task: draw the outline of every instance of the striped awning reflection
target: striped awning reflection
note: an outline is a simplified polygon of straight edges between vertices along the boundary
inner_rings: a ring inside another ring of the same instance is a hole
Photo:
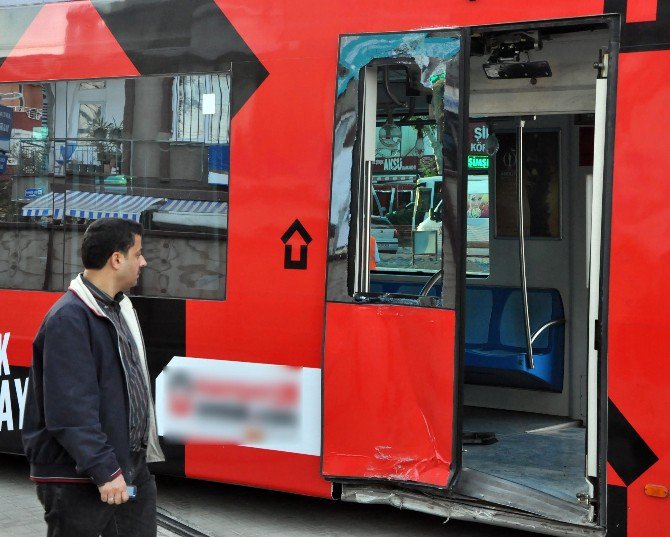
[[[185,200],[168,199],[165,204],[153,213],[152,222],[167,225],[172,225],[190,228],[227,229],[228,213],[228,203],[221,201]]]
[[[22,215],[31,217],[52,216],[55,221],[67,216],[88,219],[97,219],[107,217],[112,217],[128,219],[139,221],[141,213],[156,203],[163,202],[164,198],[75,191],[68,190],[64,193],[49,193],[31,202],[22,208]]]
[[[228,206],[227,202],[217,201],[189,200],[180,200],[168,199],[164,205],[160,207],[159,212],[181,213],[198,214],[227,214],[228,210]]]

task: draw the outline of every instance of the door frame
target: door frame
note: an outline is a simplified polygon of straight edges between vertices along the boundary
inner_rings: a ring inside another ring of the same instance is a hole
[[[454,378],[456,384],[454,388],[454,444],[452,449],[454,461],[452,467],[449,483],[455,484],[462,469],[462,448],[464,404],[465,350],[465,328],[467,244],[467,210],[468,202],[467,198],[468,178],[468,152],[465,147],[469,138],[470,62],[472,27],[463,27],[461,37],[461,46],[463,51],[463,59],[460,63],[459,82],[460,89],[464,92],[459,101],[459,128],[461,140],[459,147],[460,154],[459,187],[459,195],[457,203],[457,211],[458,225],[461,231],[457,268],[456,312],[455,365]],[[446,207],[446,201],[443,188],[442,204]]]

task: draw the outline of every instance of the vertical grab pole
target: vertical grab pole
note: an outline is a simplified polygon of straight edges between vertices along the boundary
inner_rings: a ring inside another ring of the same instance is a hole
[[[517,170],[518,215],[519,249],[520,268],[522,292],[524,315],[526,340],[527,348],[527,368],[534,369],[534,362],[531,338],[528,298],[526,268],[525,244],[524,227],[523,178],[523,132],[525,125],[525,121],[520,119],[517,135],[518,139]]]

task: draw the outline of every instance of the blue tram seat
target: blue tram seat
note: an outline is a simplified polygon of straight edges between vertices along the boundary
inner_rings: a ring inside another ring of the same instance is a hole
[[[558,392],[562,392],[563,382],[565,328],[563,324],[553,326],[543,331],[533,344],[534,368],[528,368],[522,296],[519,288],[487,286],[467,286],[466,292],[465,347],[465,383]],[[564,311],[560,293],[555,289],[532,288],[528,290],[531,333],[535,332],[547,322],[564,318]],[[372,279],[370,291],[417,295],[422,287],[420,283],[396,281],[376,281]],[[439,296],[441,289],[438,284],[431,289],[431,295]]]
[[[465,364],[465,383],[561,392],[563,384],[564,346],[564,324],[554,325],[542,332],[533,344],[534,369],[528,366],[521,290],[515,288],[474,286],[467,288]],[[564,318],[564,311],[560,295],[556,289],[528,289],[531,334],[548,322]]]

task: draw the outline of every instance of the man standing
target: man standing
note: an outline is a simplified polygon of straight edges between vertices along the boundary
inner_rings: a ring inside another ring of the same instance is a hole
[[[129,298],[122,293],[137,284],[140,271],[146,264],[142,251],[142,225],[129,220],[106,218],[93,222],[84,233],[81,256],[85,270],[72,281],[68,290],[47,313],[33,343],[33,356],[23,433],[24,448],[31,466],[31,479],[37,483],[37,496],[44,507],[49,537],[156,536],[156,485],[145,463],[164,460],[158,441],[144,346],[138,319]]]

